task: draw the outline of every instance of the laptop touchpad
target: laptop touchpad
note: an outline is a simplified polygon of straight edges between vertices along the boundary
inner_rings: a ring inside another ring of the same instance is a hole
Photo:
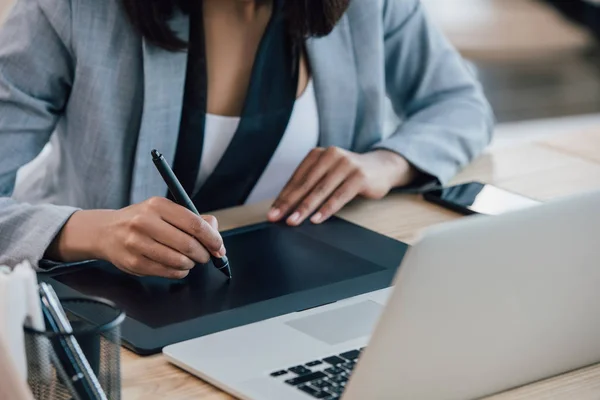
[[[301,318],[287,322],[286,324],[316,339],[331,345],[334,345],[369,335],[372,331],[382,311],[383,306],[373,301],[365,301],[360,303],[355,304]]]

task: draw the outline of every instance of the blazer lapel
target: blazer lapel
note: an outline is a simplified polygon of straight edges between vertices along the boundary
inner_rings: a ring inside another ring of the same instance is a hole
[[[347,17],[343,17],[334,31],[326,37],[307,40],[306,46],[314,81],[316,97],[319,109],[320,139],[320,147],[336,146],[347,149],[352,149],[352,141],[356,118],[358,95],[356,66],[350,28]]]
[[[144,101],[140,129],[135,156],[130,198],[132,203],[138,203],[154,196],[165,196],[167,192],[167,187],[153,165],[150,153],[151,149],[157,149],[163,154],[167,161],[172,164],[176,148],[180,122],[187,62],[187,52],[170,52],[152,45],[143,40]],[[189,17],[180,14],[171,21],[171,28],[183,39],[187,40],[189,35]]]

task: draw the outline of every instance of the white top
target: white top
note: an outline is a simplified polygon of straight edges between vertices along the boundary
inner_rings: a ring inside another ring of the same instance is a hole
[[[250,204],[277,197],[296,169],[310,151],[318,145],[319,135],[319,122],[317,104],[312,80],[310,80],[304,92],[296,101],[285,133],[265,170],[247,199],[245,204]],[[200,169],[196,183],[196,193],[212,173],[221,159],[234,136],[240,121],[240,117],[229,117],[207,114],[206,117],[204,141]]]

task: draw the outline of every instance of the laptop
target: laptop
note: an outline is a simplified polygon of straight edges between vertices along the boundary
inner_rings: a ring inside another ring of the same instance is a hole
[[[248,400],[371,399],[469,399],[482,397],[600,362],[600,245],[600,196],[600,191],[495,217],[475,216],[434,228],[416,245],[409,250],[395,279],[395,288],[377,291],[298,313],[285,315],[166,347],[163,352],[170,362],[239,398]]]

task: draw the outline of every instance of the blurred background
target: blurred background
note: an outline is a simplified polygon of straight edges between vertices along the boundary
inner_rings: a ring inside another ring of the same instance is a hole
[[[565,134],[576,129],[580,131],[600,126],[600,51],[597,40],[600,36],[600,0],[421,0],[428,10],[430,16],[446,34],[450,40],[470,63],[478,76],[495,111],[499,125],[495,144],[499,145],[517,140],[527,140],[545,135]],[[0,19],[4,18],[14,0],[0,0]]]
[[[582,0],[422,0],[431,15],[465,57],[474,63],[490,100],[494,106],[499,122],[595,113],[600,109],[600,57],[593,32],[600,32],[600,1]]]
[[[597,39],[600,35],[600,0],[422,0],[430,15],[467,60],[471,62],[494,109],[498,122],[495,140],[496,146],[548,136],[600,129],[600,52]]]

